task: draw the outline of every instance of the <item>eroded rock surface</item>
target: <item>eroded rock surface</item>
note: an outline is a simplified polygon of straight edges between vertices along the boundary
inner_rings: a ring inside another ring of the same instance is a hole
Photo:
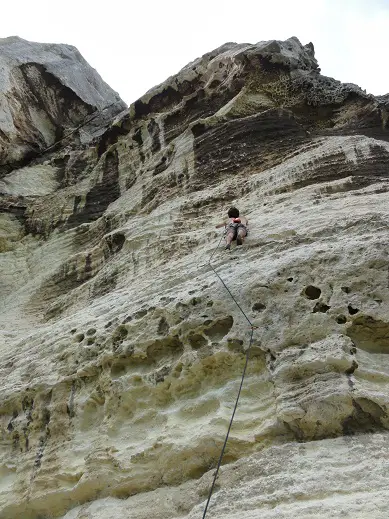
[[[321,76],[311,43],[303,47],[295,37],[283,42],[261,42],[255,45],[230,43],[196,60],[121,113],[87,145],[74,140],[3,175],[0,186],[0,290],[0,387],[0,515],[3,519],[61,517],[65,519],[201,517],[238,388],[251,329],[206,262],[221,236],[214,228],[230,205],[236,204],[250,220],[250,234],[241,250],[217,250],[212,262],[256,327],[246,380],[209,514],[211,518],[335,517],[388,517],[389,342],[388,241],[389,138],[386,95],[376,98],[356,87]]]
[[[92,114],[100,112],[98,120],[93,123],[102,126],[104,121],[123,110],[126,106],[117,93],[110,88],[73,46],[59,44],[46,44],[29,42],[18,37],[0,38],[0,176],[46,149],[82,123]],[[72,135],[72,140],[80,140],[85,143],[93,137],[93,126],[90,125]]]

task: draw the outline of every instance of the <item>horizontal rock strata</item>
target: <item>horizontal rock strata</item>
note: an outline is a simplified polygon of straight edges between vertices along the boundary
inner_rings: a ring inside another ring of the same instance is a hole
[[[78,137],[5,173],[0,180],[0,429],[0,517],[31,519],[58,517],[65,519],[201,517],[235,401],[251,329],[207,263],[221,237],[215,226],[234,204],[250,219],[250,233],[242,249],[216,250],[211,262],[256,327],[245,384],[209,512],[209,518],[337,517],[386,518],[388,514],[389,345],[388,240],[389,141],[387,95],[376,99],[356,86],[321,76],[311,43],[303,47],[295,37],[283,42],[261,42],[255,45],[230,43],[196,60],[115,117],[107,128],[104,123],[89,143],[81,144]],[[82,95],[91,85],[78,74],[71,88],[81,107],[74,120],[112,101],[108,93],[100,104]],[[25,144],[19,144],[13,157],[25,157]],[[66,106],[63,117],[76,114]],[[39,64],[52,73],[47,62]]]

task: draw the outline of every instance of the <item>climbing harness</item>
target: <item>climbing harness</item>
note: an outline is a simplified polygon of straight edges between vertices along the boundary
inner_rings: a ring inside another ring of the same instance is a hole
[[[231,222],[225,225],[224,234],[225,236],[229,231],[233,231],[235,236],[236,236],[239,229],[242,228],[246,231],[246,235],[244,236],[248,236],[249,232],[248,225],[242,224],[240,218],[234,218]]]
[[[224,235],[222,235],[218,244],[209,258],[208,263],[215,274],[219,279],[238,308],[245,318],[249,325],[251,330],[249,342],[249,345],[246,351],[246,356],[240,384],[235,403],[224,442],[213,479],[202,518],[205,519],[209,505],[216,482],[226,447],[238,404],[244,380],[247,368],[251,348],[253,340],[253,335],[254,331],[257,327],[252,323],[223,280],[211,263],[213,257],[216,251],[219,247]]]

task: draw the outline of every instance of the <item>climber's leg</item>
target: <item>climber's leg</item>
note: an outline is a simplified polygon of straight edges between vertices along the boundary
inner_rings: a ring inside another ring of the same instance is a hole
[[[234,229],[230,229],[227,231],[226,238],[226,247],[225,247],[228,251],[231,247],[231,243],[235,238],[235,231]]]
[[[237,236],[237,245],[242,245],[244,239],[247,234],[246,228],[244,226],[240,226],[238,229]]]

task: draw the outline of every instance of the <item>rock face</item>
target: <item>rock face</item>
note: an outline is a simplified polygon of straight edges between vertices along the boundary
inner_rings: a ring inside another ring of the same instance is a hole
[[[201,517],[238,388],[251,329],[210,268],[207,260],[221,237],[214,227],[233,203],[250,219],[250,234],[242,249],[227,253],[220,247],[212,258],[213,264],[256,327],[247,375],[217,486],[207,516],[215,519],[388,517],[389,393],[388,189],[389,139],[387,95],[376,99],[356,86],[321,76],[311,43],[303,47],[295,37],[283,42],[261,42],[255,45],[230,43],[196,60],[121,113],[87,145],[73,139],[2,176],[0,206],[0,385],[0,517],[4,519],[191,518]],[[77,76],[70,87],[81,105],[105,106],[112,98],[88,101],[82,95],[90,86]],[[25,144],[18,141],[13,157],[24,156]]]
[[[98,122],[101,127],[104,120],[118,113],[127,106],[120,98],[85,61],[76,48],[66,45],[32,43],[17,37],[10,37],[0,40],[0,175],[41,152],[64,136],[70,128],[76,127],[97,110],[101,111]],[[72,139],[90,140],[91,127],[83,127],[83,131],[72,135]]]

